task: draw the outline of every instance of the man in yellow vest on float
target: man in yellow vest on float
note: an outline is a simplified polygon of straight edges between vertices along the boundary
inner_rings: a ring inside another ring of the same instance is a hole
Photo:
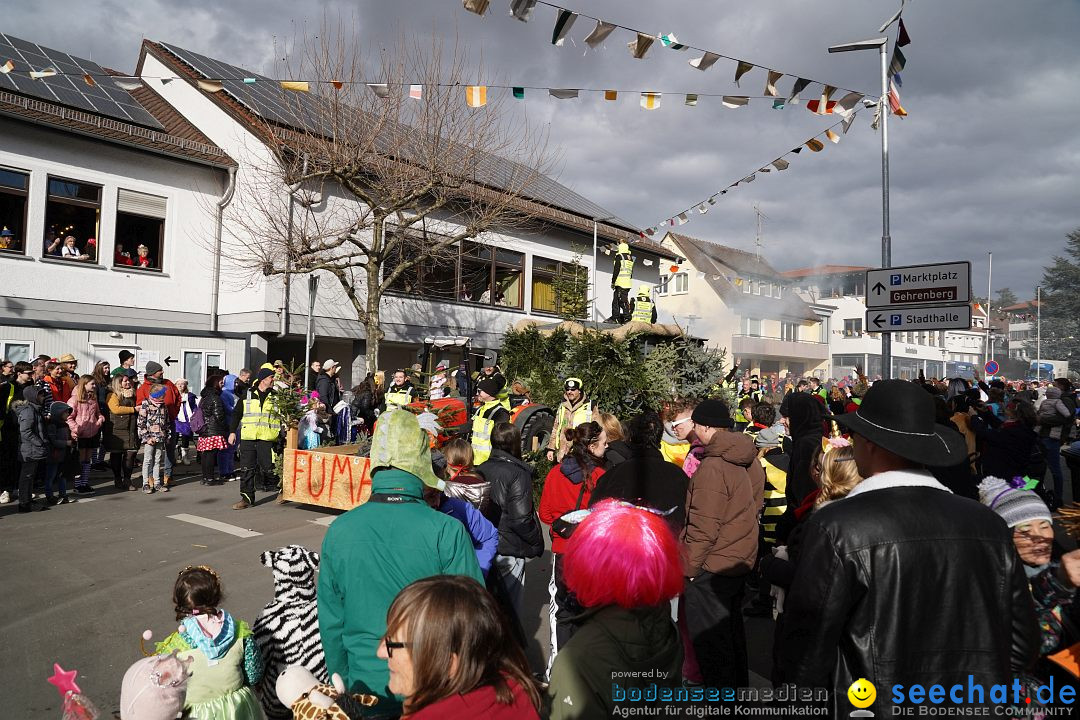
[[[478,465],[486,461],[489,457],[492,449],[491,440],[491,433],[497,423],[510,421],[510,407],[508,398],[498,398],[502,388],[499,382],[491,377],[479,381],[476,398],[480,405],[473,417],[472,426],[471,442],[473,453],[473,466]]]
[[[387,389],[384,395],[384,399],[389,410],[391,406],[403,407],[414,401],[416,392],[413,384],[407,379],[405,370],[396,370],[393,375],[393,382]]]
[[[632,311],[631,320],[634,322],[655,323],[657,319],[657,310],[651,298],[651,286],[644,284],[639,286],[637,296],[631,304]]]
[[[264,490],[277,484],[273,476],[273,448],[280,436],[281,423],[273,418],[271,396],[276,372],[272,369],[263,367],[258,372],[255,386],[250,389],[242,402],[238,403],[234,414],[229,442],[234,444],[239,431],[239,463],[241,471],[241,500],[233,505],[233,509],[245,509],[254,504],[256,485],[256,473],[260,476],[260,485]]]
[[[565,442],[564,431],[569,428],[575,428],[581,424],[598,418],[595,412],[596,408],[586,400],[582,381],[578,378],[572,377],[566,379],[564,383],[564,402],[559,405],[550,437],[546,449],[546,454],[549,461],[560,461],[569,448],[569,444]]]
[[[611,314],[612,321],[621,324],[628,321],[631,313],[629,299],[629,292],[632,286],[632,275],[634,263],[634,259],[630,252],[629,244],[621,241],[617,246],[612,273],[612,283],[611,287],[613,291]]]

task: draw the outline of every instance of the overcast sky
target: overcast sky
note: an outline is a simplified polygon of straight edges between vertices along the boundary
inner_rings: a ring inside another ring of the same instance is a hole
[[[636,94],[626,93],[612,104],[591,93],[565,102],[528,92],[523,107],[531,122],[545,124],[560,155],[558,180],[641,228],[653,225],[746,175],[836,121],[807,112],[805,103],[820,86],[812,86],[800,104],[778,111],[760,99],[739,110],[725,109],[718,98],[702,98],[695,108],[682,105],[683,92],[761,95],[766,71],[755,68],[735,87],[733,62],[722,59],[704,73],[686,65],[695,52],[675,52],[655,44],[643,60],[632,59],[626,45],[633,35],[617,29],[598,51],[583,52],[593,21],[580,17],[562,48],[549,44],[556,11],[540,5],[527,25],[508,16],[508,0],[493,0],[485,18],[463,11],[460,0],[371,0],[321,3],[287,0],[86,1],[57,0],[43,4],[17,0],[6,5],[2,31],[121,70],[134,70],[142,37],[168,42],[270,75],[291,41],[305,32],[316,33],[325,15],[359,19],[362,43],[371,50],[403,33],[458,35],[505,84],[650,90],[666,92],[659,111],[641,111]],[[911,0],[903,15],[911,38],[901,94],[910,117],[890,121],[893,265],[972,260],[974,293],[986,294],[987,250],[994,253],[994,290],[1008,286],[1022,298],[1032,296],[1050,256],[1062,250],[1065,233],[1080,226],[1080,94],[1078,90],[1080,3],[1075,0],[947,0]],[[704,216],[695,213],[679,232],[747,250],[755,248],[755,202],[765,216],[761,253],[780,270],[820,263],[875,265],[880,261],[881,209],[880,135],[869,128],[871,112],[863,112],[841,142],[815,154],[803,149],[783,174],[773,172],[728,193]],[[878,92],[877,57],[873,52],[827,55],[827,45],[875,37],[880,24],[898,8],[899,0],[773,0],[762,2],[564,0],[565,7],[653,33],[675,33],[681,41],[782,71],[869,93]],[[779,82],[781,95],[791,89],[792,76]]]

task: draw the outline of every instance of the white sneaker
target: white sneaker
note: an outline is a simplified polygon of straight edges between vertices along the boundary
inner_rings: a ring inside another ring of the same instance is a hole
[[[11,494],[6,490],[0,493],[0,504],[9,504],[11,501]]]

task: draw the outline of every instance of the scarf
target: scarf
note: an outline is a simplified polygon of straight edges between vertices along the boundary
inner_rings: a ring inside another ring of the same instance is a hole
[[[220,660],[229,650],[236,639],[236,626],[233,617],[226,611],[220,610],[222,625],[220,630],[215,637],[207,637],[196,615],[184,619],[182,623],[184,630],[184,638],[196,649],[200,650],[211,661]]]

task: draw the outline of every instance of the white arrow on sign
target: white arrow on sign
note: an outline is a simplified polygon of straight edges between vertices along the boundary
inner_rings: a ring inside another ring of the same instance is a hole
[[[865,328],[869,332],[896,333],[894,332],[964,329],[971,329],[971,306],[965,303],[927,307],[910,308],[896,307],[880,310],[870,310],[866,311]]]

